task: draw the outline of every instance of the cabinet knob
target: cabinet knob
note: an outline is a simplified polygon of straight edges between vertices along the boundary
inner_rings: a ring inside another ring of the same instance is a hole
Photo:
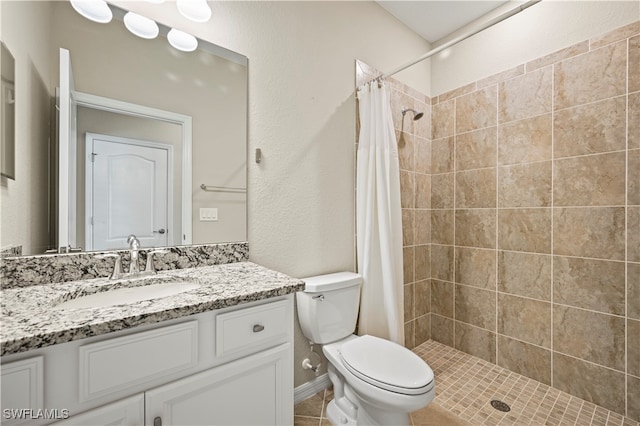
[[[255,324],[253,327],[253,332],[256,333],[263,331],[265,327],[264,326],[259,324]]]
[[[161,417],[157,416],[159,417],[155,417],[153,421],[153,426],[162,426],[162,421]]]

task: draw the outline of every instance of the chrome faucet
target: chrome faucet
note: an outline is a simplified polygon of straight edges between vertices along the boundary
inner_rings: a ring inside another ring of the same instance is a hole
[[[129,269],[129,273],[139,273],[140,271],[138,260],[139,256],[140,242],[134,234],[130,234],[127,239],[127,243],[129,244],[131,261]]]

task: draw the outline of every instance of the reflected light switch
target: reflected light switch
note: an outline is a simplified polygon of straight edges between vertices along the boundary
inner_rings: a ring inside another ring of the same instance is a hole
[[[216,208],[200,208],[199,211],[199,217],[200,221],[218,221],[218,209]]]

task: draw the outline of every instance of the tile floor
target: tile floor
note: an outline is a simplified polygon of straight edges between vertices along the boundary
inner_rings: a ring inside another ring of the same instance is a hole
[[[411,414],[413,425],[436,426],[524,425],[627,426],[640,426],[637,422],[553,388],[447,346],[430,340],[415,348],[414,352],[428,361],[436,376],[436,399],[425,408]],[[325,417],[326,404],[332,399],[333,394],[330,388],[296,405],[294,424],[302,426],[327,426],[331,424]],[[511,411],[505,413],[494,409],[490,404],[491,399],[498,399],[509,404]]]

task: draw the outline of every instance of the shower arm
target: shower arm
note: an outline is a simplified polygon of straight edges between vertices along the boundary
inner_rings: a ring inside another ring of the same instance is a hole
[[[459,36],[440,46],[429,51],[420,57],[393,70],[377,77],[373,81],[385,79],[414,65],[456,44],[461,42],[486,29],[508,18],[521,12],[531,6],[542,1],[540,0],[531,0],[496,17],[486,22],[481,27]]]

